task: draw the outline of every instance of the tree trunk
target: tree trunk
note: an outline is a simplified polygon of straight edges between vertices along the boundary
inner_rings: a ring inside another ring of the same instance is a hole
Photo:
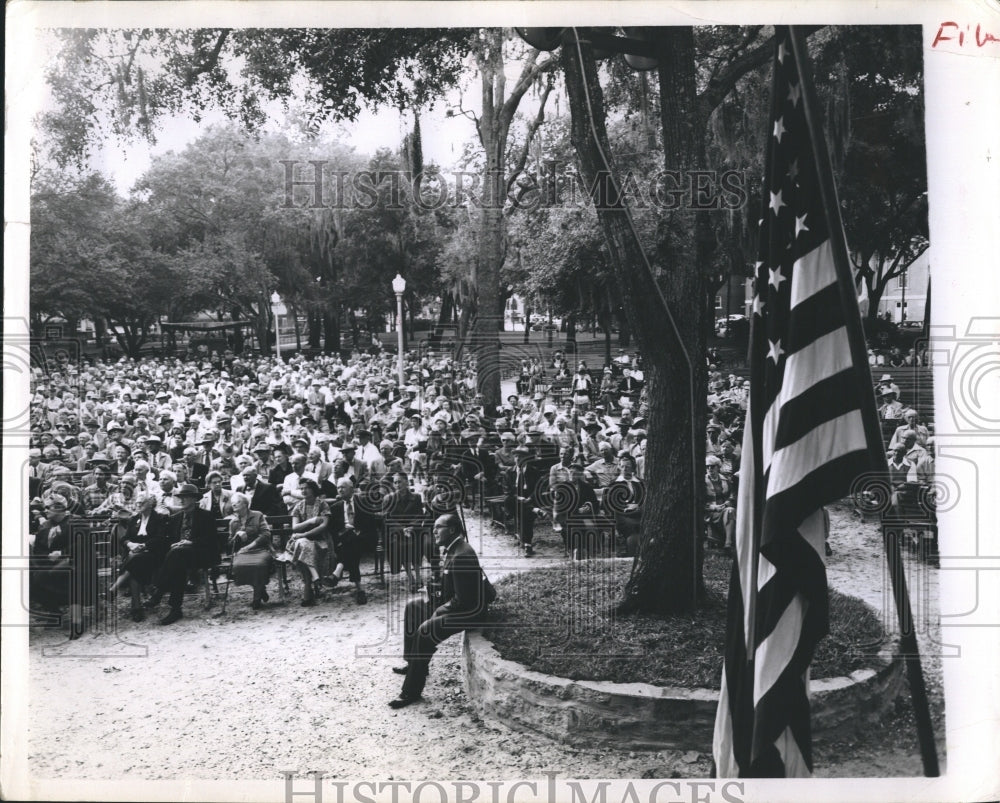
[[[352,344],[352,348],[358,348],[359,330],[358,320],[353,308],[351,308],[349,312],[349,319],[351,331]]]
[[[458,323],[458,333],[457,338],[458,342],[464,342],[466,336],[469,331],[470,323],[473,313],[473,306],[469,301],[462,305],[461,312]]]
[[[301,329],[298,317],[297,310],[293,308],[290,308],[291,318],[292,316],[296,342],[296,348],[297,352],[302,352]]]
[[[618,323],[619,331],[619,347],[623,349],[629,348],[631,341],[631,331],[627,316],[621,306],[619,306],[616,313],[615,317]]]
[[[702,304],[689,302],[704,297],[700,265],[694,257],[695,226],[690,211],[683,212],[669,234],[666,297],[673,301],[668,309],[632,229],[625,200],[607,179],[615,173],[606,131],[603,97],[589,44],[576,44],[571,30],[565,34],[562,58],[572,116],[571,136],[585,181],[594,189],[594,199],[629,322],[643,354],[649,402],[646,478],[647,491],[639,550],[619,610],[667,613],[693,609],[701,589],[701,511],[704,440],[704,430],[703,355]],[[693,34],[691,27],[658,30],[661,55],[660,79],[666,162],[671,169],[696,167],[691,146],[698,139],[691,119],[695,100]],[[695,393],[688,382],[693,367]],[[671,314],[681,337],[670,324]],[[684,359],[682,343],[691,355]]]
[[[341,347],[341,341],[339,320],[339,316],[335,310],[328,309],[323,314],[322,319],[324,330],[324,351],[329,354],[338,353]]]
[[[442,302],[438,320],[439,325],[442,325],[450,323],[453,315],[454,306],[452,293],[447,291],[442,294]]]
[[[274,320],[276,330],[277,326],[277,321],[266,306],[263,310],[260,315],[256,316],[256,324],[257,334],[262,356],[270,356],[272,349],[270,334],[271,330],[270,325],[272,320]]]
[[[524,310],[524,333],[523,340],[524,344],[528,344],[530,340],[530,321],[532,310],[530,306],[525,305]]]
[[[477,313],[473,338],[477,356],[477,389],[483,396],[486,409],[492,409],[500,404],[500,354],[499,327],[503,318],[496,313],[500,299],[500,276],[503,228],[502,199],[504,192],[502,161],[498,152],[503,146],[495,141],[487,150],[487,169],[484,173],[484,191],[479,250],[477,285]]]
[[[310,349],[319,349],[321,346],[323,322],[323,316],[321,312],[316,311],[312,311],[307,314],[307,341]]]
[[[508,137],[512,121],[522,98],[533,85],[537,87],[538,69],[544,69],[536,63],[538,52],[534,50],[523,62],[520,77],[508,93],[502,44],[510,31],[494,29],[486,31],[479,45],[476,60],[479,71],[482,104],[477,126],[485,158],[483,172],[478,260],[474,284],[477,291],[477,313],[473,340],[477,353],[477,386],[487,410],[500,404],[500,344],[499,333],[502,329],[504,296],[500,284],[500,272],[504,259],[504,202],[507,194],[506,179]],[[544,91],[539,104],[543,109],[548,92]]]
[[[99,315],[93,317],[96,344],[103,347],[106,343],[107,333],[107,327],[105,319]],[[172,330],[170,334],[170,339],[176,349],[175,334]]]

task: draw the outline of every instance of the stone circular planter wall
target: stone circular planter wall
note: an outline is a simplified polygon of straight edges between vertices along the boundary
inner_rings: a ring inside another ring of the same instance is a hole
[[[580,746],[604,745],[624,749],[680,749],[710,752],[719,692],[712,690],[663,687],[648,684],[574,680],[539,673],[500,657],[494,646],[477,631],[465,632],[463,656],[464,685],[470,701],[482,716],[495,719],[513,728],[537,732],[567,743]],[[818,741],[852,730],[881,713],[895,700],[901,686],[903,666],[894,643],[872,660],[876,667],[853,672],[850,677],[816,680],[811,683],[813,738]]]

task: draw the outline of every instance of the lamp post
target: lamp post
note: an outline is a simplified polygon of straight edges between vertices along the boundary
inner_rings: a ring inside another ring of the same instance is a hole
[[[282,361],[280,339],[280,316],[285,315],[287,310],[281,297],[275,290],[270,298],[272,312],[275,320],[275,336],[276,355],[279,362]]]
[[[398,345],[398,355],[397,360],[399,386],[401,390],[405,383],[403,352],[404,348],[403,339],[403,310],[402,301],[406,286],[405,279],[398,272],[392,283],[392,287],[396,296],[397,304],[397,323]]]

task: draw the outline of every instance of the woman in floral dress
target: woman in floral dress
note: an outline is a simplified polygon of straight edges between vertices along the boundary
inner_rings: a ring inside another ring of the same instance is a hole
[[[320,579],[327,566],[331,546],[329,540],[328,527],[330,510],[327,501],[319,495],[319,486],[315,481],[306,479],[300,482],[299,488],[303,494],[303,499],[296,504],[291,511],[293,535],[287,546],[294,566],[298,569],[303,579],[304,589],[303,599],[300,604],[304,607],[315,606]]]

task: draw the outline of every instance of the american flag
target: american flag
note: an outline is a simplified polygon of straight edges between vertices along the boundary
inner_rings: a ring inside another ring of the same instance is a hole
[[[755,278],[750,352],[751,382],[737,509],[736,550],[729,592],[727,645],[714,742],[716,777],[787,777],[811,775],[812,761],[809,700],[809,667],[816,644],[829,632],[824,537],[827,528],[824,505],[847,495],[854,478],[878,465],[869,446],[881,450],[853,276],[847,264],[846,247],[822,131],[814,117],[815,101],[805,64],[804,40],[790,28],[777,28],[760,244]]]

